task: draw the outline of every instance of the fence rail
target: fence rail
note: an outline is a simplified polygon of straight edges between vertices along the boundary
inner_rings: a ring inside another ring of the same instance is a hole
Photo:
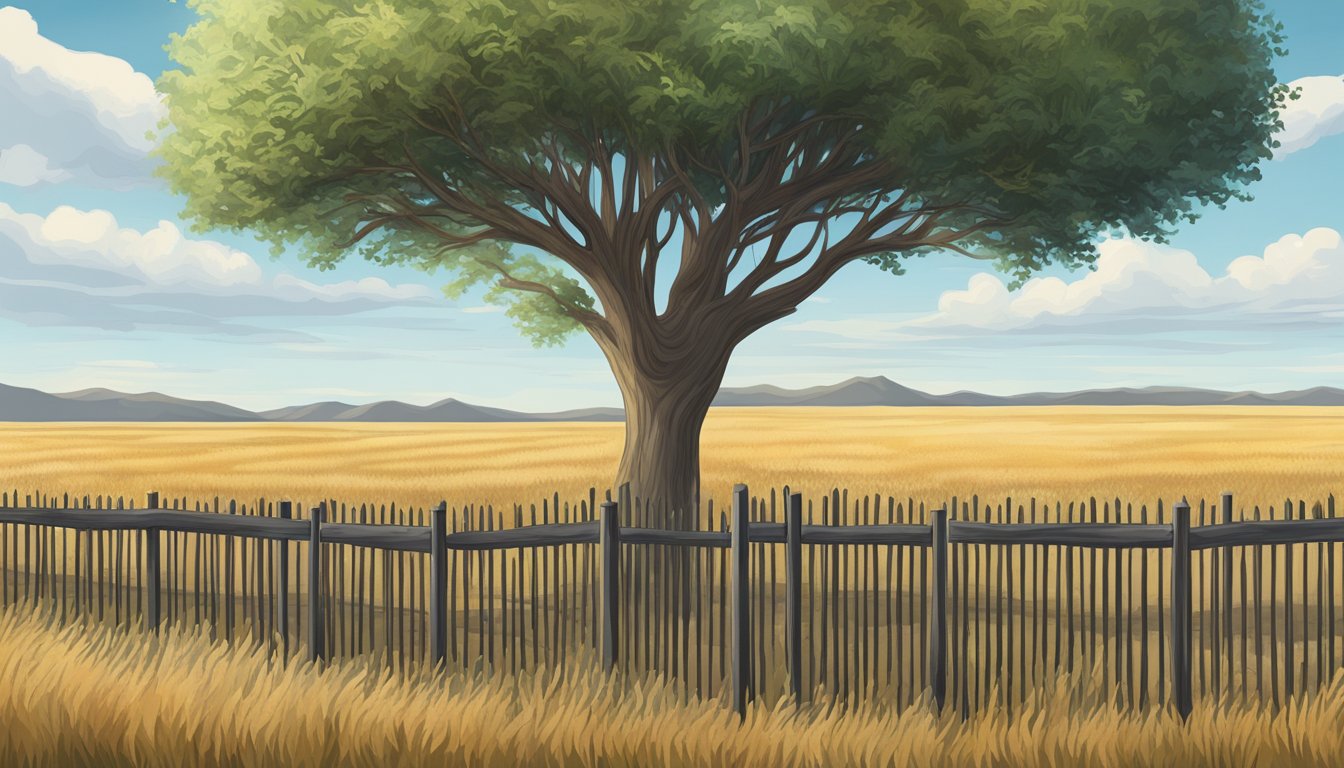
[[[140,509],[96,509],[3,501],[0,512],[0,597],[58,597],[63,611],[73,586],[75,611],[105,610],[105,588],[114,593],[116,617],[140,616],[155,631],[168,614],[201,622],[231,626],[239,609],[289,652],[292,634],[305,628],[310,658],[368,645],[437,663],[503,660],[516,669],[531,662],[563,665],[571,647],[590,648],[608,668],[633,665],[668,672],[702,694],[725,684],[740,712],[774,680],[801,701],[823,685],[843,697],[879,694],[880,681],[905,702],[926,694],[934,707],[1009,704],[1048,674],[1102,661],[1103,674],[1137,706],[1166,701],[1188,716],[1195,696],[1252,690],[1275,705],[1307,686],[1313,661],[1318,686],[1338,668],[1336,544],[1344,543],[1344,521],[1316,506],[1284,502],[1285,519],[1234,519],[1232,494],[1200,509],[1197,526],[1185,500],[1173,507],[1171,521],[1148,522],[1148,509],[1106,505],[1099,521],[1095,500],[1068,513],[1014,509],[1011,500],[981,520],[978,499],[929,511],[890,501],[882,524],[880,498],[848,515],[848,498],[823,498],[821,525],[797,493],[783,493],[783,517],[739,485],[717,530],[669,531],[652,526],[657,516],[626,494],[597,508],[595,495],[562,513],[558,497],[527,525],[516,506],[512,528],[494,510],[448,515],[447,506],[390,518],[322,502],[298,520],[289,501],[266,507],[268,515],[162,509],[157,493]],[[63,539],[59,554],[54,530],[76,533]]]
[[[220,517],[206,513],[162,510],[150,508],[103,511],[24,507],[0,509],[0,522],[89,531],[96,530],[151,531],[227,535],[242,538],[296,542],[309,540],[310,524],[300,520],[229,515]],[[1054,545],[1094,548],[1170,548],[1172,524],[1045,523],[1025,524],[952,521],[948,525],[948,542],[957,544]],[[1231,523],[1192,530],[1190,549],[1268,544],[1344,542],[1344,519]],[[491,531],[463,531],[444,535],[447,550],[476,551],[599,543],[599,526],[596,520]],[[800,544],[932,547],[932,525],[800,525]],[[321,528],[321,542],[430,554],[433,540],[431,525],[324,523]],[[719,548],[731,547],[730,533],[621,526],[622,543]],[[750,526],[749,543],[786,543],[785,523],[754,523]]]

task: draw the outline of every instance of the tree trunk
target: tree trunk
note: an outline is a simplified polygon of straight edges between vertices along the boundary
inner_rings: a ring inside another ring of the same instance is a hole
[[[623,395],[626,428],[624,450],[617,474],[617,487],[628,484],[630,495],[655,511],[649,525],[686,530],[694,527],[699,500],[700,440],[702,427],[710,405],[719,388],[732,347],[709,338],[690,343],[690,354],[677,360],[639,361],[632,355],[607,355]],[[642,347],[666,354],[668,346]]]
[[[617,475],[617,487],[628,486],[629,499],[638,505],[623,511],[623,517],[636,525],[666,529],[699,530],[700,440],[703,422],[720,385],[733,345],[706,334],[687,343],[668,345],[665,339],[646,339],[634,348],[652,351],[659,361],[607,349],[607,355],[623,395],[626,428],[624,449]],[[638,556],[632,563],[631,587],[643,590],[650,605],[663,605],[668,622],[683,622],[691,618],[691,549],[677,546],[661,554],[656,562]],[[638,519],[632,514],[645,511]]]

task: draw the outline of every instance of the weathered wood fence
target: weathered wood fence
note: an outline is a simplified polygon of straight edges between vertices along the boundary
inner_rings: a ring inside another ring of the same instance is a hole
[[[595,493],[575,504],[543,503],[541,520],[515,506],[511,528],[493,509],[391,511],[317,503],[302,520],[291,502],[190,512],[184,499],[165,509],[154,492],[143,509],[94,508],[90,501],[0,497],[0,598],[42,600],[62,611],[160,627],[165,620],[206,624],[232,638],[240,627],[288,656],[299,637],[309,658],[382,651],[390,663],[479,664],[514,670],[534,665],[563,668],[574,652],[596,652],[608,670],[662,672],[702,696],[725,692],[740,712],[756,696],[876,698],[907,706],[923,697],[934,707],[1013,706],[1060,673],[1096,673],[1121,704],[1169,704],[1185,716],[1198,696],[1256,696],[1274,706],[1331,679],[1344,657],[1335,607],[1344,594],[1334,557],[1344,535],[1332,498],[1307,513],[1305,501],[1235,520],[1231,494],[1194,512],[1184,500],[1149,523],[1147,507],[1095,502],[1029,508],[952,500],[934,511],[888,498],[883,522],[881,497],[822,496],[820,522],[796,492],[757,499],[740,485],[716,528],[682,531],[657,529],[655,511],[624,494],[598,506]]]

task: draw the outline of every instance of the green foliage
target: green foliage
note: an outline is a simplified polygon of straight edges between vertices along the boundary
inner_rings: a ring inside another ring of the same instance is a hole
[[[532,255],[511,253],[507,249],[495,247],[496,253],[463,260],[456,265],[455,279],[444,287],[445,296],[455,299],[460,298],[470,287],[484,283],[491,285],[484,297],[487,302],[507,306],[506,314],[514,320],[516,325],[537,347],[561,344],[568,335],[582,328],[573,318],[557,310],[557,303],[549,296],[533,292],[522,292],[505,287],[495,282],[500,276],[500,270],[492,265],[499,264],[512,278],[548,285],[567,306],[573,306],[592,311],[595,303],[578,281]],[[430,270],[438,265],[430,262]]]
[[[1250,0],[418,0],[192,0],[203,20],[172,41],[170,53],[184,67],[162,77],[172,127],[162,142],[163,173],[200,226],[256,231],[276,245],[299,244],[313,265],[326,268],[348,255],[453,270],[452,292],[499,276],[478,257],[514,268],[586,308],[594,305],[582,286],[555,264],[516,255],[502,239],[451,251],[425,229],[396,222],[350,242],[378,207],[428,198],[428,190],[403,173],[385,169],[412,153],[447,182],[525,209],[531,199],[518,185],[491,178],[434,127],[459,106],[499,161],[521,168],[538,157],[538,139],[562,129],[604,139],[615,151],[654,155],[678,151],[711,163],[733,155],[738,118],[750,105],[771,101],[795,105],[786,120],[817,113],[858,118],[866,145],[898,171],[889,184],[924,205],[970,204],[996,213],[1003,224],[960,243],[1020,280],[1050,263],[1080,266],[1094,261],[1096,235],[1115,228],[1159,240],[1203,205],[1243,198],[1271,151],[1284,91],[1271,71],[1282,30]],[[516,297],[509,312],[534,339],[551,344],[578,327],[557,301],[537,292]],[[701,171],[697,184],[712,203],[725,198],[724,179]],[[474,233],[482,222],[456,216],[432,221],[447,232]],[[869,262],[899,274],[901,252],[867,257]]]

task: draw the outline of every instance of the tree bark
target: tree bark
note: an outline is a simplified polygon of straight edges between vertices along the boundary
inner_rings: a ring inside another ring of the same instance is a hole
[[[628,486],[629,500],[638,502],[636,508],[622,511],[629,516],[636,510],[647,510],[640,520],[626,517],[637,525],[676,530],[699,530],[700,440],[704,420],[720,385],[736,341],[718,324],[712,322],[691,323],[686,334],[669,331],[679,325],[674,319],[647,317],[634,334],[626,323],[617,324],[618,334],[599,339],[622,393],[625,410],[625,445],[617,473],[617,487]],[[683,547],[667,552],[656,567],[637,557],[632,564],[631,583],[644,590],[650,605],[663,604],[668,621],[685,621],[691,617],[691,551]]]
[[[626,426],[624,448],[616,478],[618,487],[628,484],[631,496],[655,511],[651,523],[660,527],[686,530],[694,528],[699,499],[701,430],[711,403],[717,393],[734,345],[718,334],[709,333],[670,344],[660,333],[645,333],[620,347],[603,346],[623,396]]]

